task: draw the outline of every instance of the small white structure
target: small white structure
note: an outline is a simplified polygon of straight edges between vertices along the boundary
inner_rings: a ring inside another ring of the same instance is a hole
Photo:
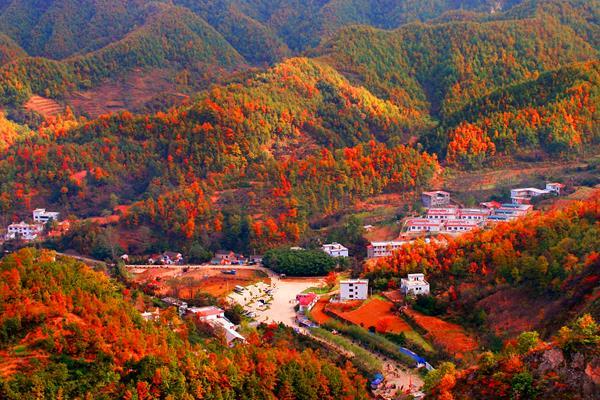
[[[450,193],[443,191],[432,191],[428,192],[423,192],[421,196],[422,202],[425,208],[435,207],[440,207],[447,206],[450,202]]]
[[[340,301],[359,300],[366,300],[368,297],[368,279],[355,279],[353,280],[344,280],[340,282]]]
[[[33,212],[33,218],[34,222],[39,223],[46,224],[49,220],[53,220],[58,221],[60,213],[58,212],[50,212],[45,210],[47,209],[40,208],[39,209],[35,209]]]
[[[19,223],[13,223],[7,227],[7,232],[4,239],[9,240],[16,239],[17,237],[25,241],[31,241],[37,239],[39,235],[43,232],[43,225],[39,224],[28,224],[23,221]]]
[[[424,274],[420,273],[413,274],[408,274],[407,279],[401,278],[401,285],[400,289],[403,294],[408,295],[425,295],[430,293],[430,287],[429,283],[425,279]]]
[[[147,321],[156,321],[158,320],[160,315],[158,307],[157,309],[156,307],[155,311],[146,311],[142,313],[141,314],[142,318]]]
[[[563,190],[565,186],[564,184],[556,182],[548,182],[550,183],[546,183],[546,190],[558,194],[556,195],[561,195]]]
[[[298,312],[304,313],[311,310],[317,302],[319,300],[319,296],[312,292],[310,293],[303,293],[296,295],[296,299],[298,303]]]
[[[330,244],[325,244],[322,246],[322,250],[330,256],[333,257],[348,257],[349,255],[348,248],[347,248],[340,244],[336,242],[334,242]]]
[[[439,232],[442,228],[442,222],[438,220],[433,220],[425,218],[412,218],[407,220],[406,226],[408,232]]]
[[[446,207],[444,208],[431,208],[427,210],[426,217],[427,219],[436,220],[445,220],[456,219],[458,216],[458,209],[453,207]]]
[[[544,195],[551,193],[550,190],[528,187],[530,188],[517,188],[511,190],[511,199],[513,204],[528,204],[533,197]]]
[[[233,346],[237,341],[241,342],[245,342],[245,338],[235,330],[235,325],[225,317],[224,310],[214,306],[208,306],[206,307],[190,307],[187,311],[197,317],[198,320],[206,322],[214,328],[221,329],[224,331],[226,341],[229,346]]]
[[[372,242],[368,245],[367,250],[367,258],[373,258],[384,257],[392,255],[393,252],[397,250],[401,247],[408,242],[404,241],[386,241],[384,242]]]

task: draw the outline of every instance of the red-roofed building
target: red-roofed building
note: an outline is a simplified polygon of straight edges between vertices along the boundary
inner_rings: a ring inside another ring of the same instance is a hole
[[[480,203],[480,206],[484,208],[492,210],[497,209],[501,207],[501,203],[500,203],[496,201],[490,201],[488,202],[484,202]]]
[[[439,232],[442,227],[442,222],[439,220],[435,220],[423,218],[412,218],[407,221],[406,225],[408,232]]]
[[[300,313],[301,312],[310,311],[310,310],[317,302],[319,298],[320,297],[316,294],[311,292],[312,293],[303,293],[296,295],[296,299],[298,303]]]
[[[194,307],[188,308],[187,312],[194,314],[198,319],[207,321],[214,320],[218,318],[224,318],[224,310],[214,306],[209,306],[205,307]]]
[[[458,209],[453,207],[448,207],[444,208],[431,208],[427,210],[426,218],[432,220],[443,220],[456,219],[458,215]]]

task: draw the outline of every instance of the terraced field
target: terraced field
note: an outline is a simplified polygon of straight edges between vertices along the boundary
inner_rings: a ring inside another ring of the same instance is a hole
[[[24,104],[24,108],[31,111],[35,111],[46,118],[60,114],[64,111],[64,107],[54,100],[37,95],[34,95]]]

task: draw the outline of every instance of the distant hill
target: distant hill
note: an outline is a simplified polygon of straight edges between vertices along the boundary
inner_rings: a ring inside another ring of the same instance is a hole
[[[190,11],[183,8],[168,7],[149,17],[145,24],[128,34],[122,39],[94,52],[58,61],[42,58],[25,58],[6,65],[2,69],[2,78],[0,82],[1,101],[5,104],[17,104],[26,101],[31,94],[38,94],[48,97],[60,98],[69,90],[94,86],[103,80],[118,76],[137,67],[152,68],[164,67],[179,70],[187,70],[191,75],[191,79],[208,80],[208,76],[218,76],[219,70],[231,70],[241,67],[245,60],[208,24]]]
[[[7,36],[3,34],[0,34],[0,66],[20,58],[27,56],[27,53],[21,48],[11,39]]]
[[[0,31],[11,37],[32,56],[40,56],[55,59],[61,59],[77,53],[82,53],[96,50],[120,39],[136,27],[144,23],[145,19],[155,11],[155,5],[160,1],[132,0],[116,0],[112,1],[90,0],[5,0],[0,8]]]

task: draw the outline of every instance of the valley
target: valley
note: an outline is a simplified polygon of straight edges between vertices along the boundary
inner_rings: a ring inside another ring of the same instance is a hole
[[[600,207],[600,3],[584,0],[123,0],[0,0],[0,398],[10,400],[67,399],[248,399],[319,400],[499,399],[590,400],[600,397]]]

